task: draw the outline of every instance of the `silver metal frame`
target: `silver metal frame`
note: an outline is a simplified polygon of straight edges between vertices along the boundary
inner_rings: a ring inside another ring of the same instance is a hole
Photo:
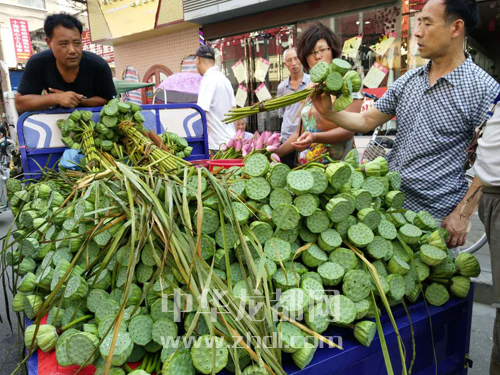
[[[465,252],[471,253],[472,254],[476,252],[480,249],[485,245],[487,244],[487,238],[486,233],[483,233],[483,234],[478,241],[468,248],[461,250],[460,253]],[[474,177],[471,173],[466,173],[466,178],[470,186]]]

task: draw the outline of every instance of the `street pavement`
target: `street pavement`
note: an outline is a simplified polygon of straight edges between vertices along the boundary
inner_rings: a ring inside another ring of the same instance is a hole
[[[6,307],[4,300],[4,290],[0,283],[0,315],[3,321],[0,325],[0,375],[7,375],[12,373],[20,361],[17,318],[11,311],[12,330],[7,320]],[[13,220],[12,212],[8,211],[0,214],[0,238],[6,235]],[[9,301],[9,308],[12,300],[12,295],[8,291]],[[9,272],[9,279],[11,275]]]

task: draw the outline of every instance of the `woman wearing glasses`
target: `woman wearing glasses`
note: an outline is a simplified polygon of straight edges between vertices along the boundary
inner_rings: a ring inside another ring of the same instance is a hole
[[[307,101],[299,114],[300,121],[296,131],[281,146],[276,152],[280,157],[298,150],[298,163],[303,164],[316,158],[325,153],[329,154],[330,158],[340,160],[352,149],[354,133],[343,129],[330,122],[320,119],[311,101]],[[297,54],[304,68],[307,72],[320,61],[324,61],[331,65],[333,58],[341,57],[341,44],[339,38],[327,27],[317,21],[300,35],[298,41]],[[354,112],[357,105],[352,105],[345,110]],[[318,162],[328,162],[324,158]]]

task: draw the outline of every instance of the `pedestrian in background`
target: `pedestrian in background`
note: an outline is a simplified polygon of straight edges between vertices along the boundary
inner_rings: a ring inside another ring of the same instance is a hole
[[[337,126],[334,122],[321,117],[314,106],[312,100],[306,100],[300,112],[300,121],[295,132],[280,146],[276,153],[282,160],[285,155],[294,154],[298,150],[298,164],[304,164],[312,160],[322,163],[329,163],[328,159],[320,156],[327,154],[333,160],[342,160],[353,147],[354,133]],[[342,47],[339,37],[329,28],[319,22],[315,22],[299,35],[297,54],[305,70],[310,71],[318,62],[322,61],[331,64],[333,59],[341,56]],[[359,111],[359,107],[353,103],[345,111]],[[334,98],[328,95],[331,105]]]
[[[277,97],[281,96],[305,89],[310,82],[310,76],[303,71],[302,64],[298,58],[296,48],[292,47],[284,51],[283,56],[283,61],[290,74],[291,75],[280,83],[277,90]],[[279,114],[282,119],[281,132],[282,142],[285,142],[296,130],[299,122],[301,103],[296,103],[287,107],[279,109]],[[292,152],[282,158],[281,162],[293,167],[295,160],[295,152]]]
[[[203,77],[200,86],[198,97],[197,105],[205,111],[207,122],[209,150],[211,155],[215,154],[219,149],[220,145],[228,142],[235,134],[235,128],[233,123],[225,124],[223,120],[225,116],[236,104],[233,89],[229,80],[219,69],[215,64],[215,51],[210,46],[201,46],[196,53],[195,63],[198,71]]]
[[[482,187],[482,192],[479,205],[479,216],[484,225],[489,245],[491,261],[491,266],[494,294],[494,302],[493,307],[497,308],[494,324],[493,345],[490,366],[490,375],[500,375],[500,111],[499,94],[493,115],[485,124],[483,136],[478,140],[477,157],[474,165],[474,169],[476,174],[474,180],[479,182]]]

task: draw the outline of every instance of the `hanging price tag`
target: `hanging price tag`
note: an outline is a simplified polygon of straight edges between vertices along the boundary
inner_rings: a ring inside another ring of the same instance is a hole
[[[387,68],[380,64],[376,62],[375,62],[365,77],[363,81],[363,85],[369,88],[376,88],[380,86],[381,82],[382,82],[389,71]]]
[[[362,36],[357,36],[352,38],[345,41],[343,46],[342,55],[342,56],[349,57],[355,59],[362,41]]]
[[[387,33],[383,40],[380,42],[370,47],[373,51],[375,51],[378,55],[383,56],[391,46],[395,40],[398,34],[396,33]]]
[[[248,94],[247,96],[248,91],[246,87],[242,85],[239,85],[235,98],[237,106],[242,107],[244,107],[246,103],[247,98]]]
[[[246,71],[245,66],[242,61],[241,58],[239,61],[235,63],[232,67],[233,72],[239,84],[240,83],[246,80]]]
[[[256,62],[255,67],[254,78],[259,81],[264,82],[268,71],[270,66],[270,62],[262,58],[259,58]]]
[[[254,91],[259,101],[261,102],[265,100],[269,99],[272,97],[264,83],[263,83]]]

